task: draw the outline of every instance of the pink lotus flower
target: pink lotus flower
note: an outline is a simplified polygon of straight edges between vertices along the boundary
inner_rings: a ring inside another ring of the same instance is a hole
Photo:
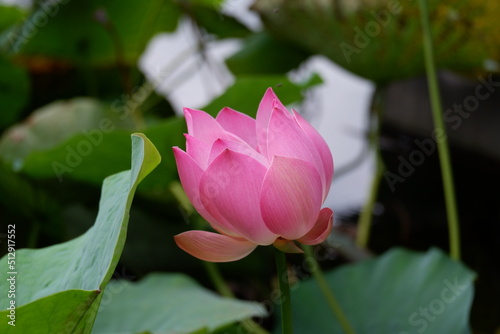
[[[177,147],[173,148],[181,182],[186,193],[195,208],[211,225],[218,233],[203,231],[188,231],[175,236],[175,241],[180,248],[199,259],[214,262],[226,262],[238,260],[248,255],[259,245],[271,245],[288,252],[302,252],[293,241],[311,245],[317,244],[325,240],[332,228],[333,213],[331,209],[321,207],[328,193],[333,175],[333,160],[327,144],[317,131],[295,111],[289,113],[269,87],[260,103],[256,119],[226,107],[220,111],[215,119],[205,112],[186,108],[184,110],[188,131],[186,135],[186,153]]]

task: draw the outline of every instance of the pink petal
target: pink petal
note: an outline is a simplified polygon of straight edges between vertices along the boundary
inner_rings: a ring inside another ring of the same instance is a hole
[[[334,168],[332,155],[328,145],[321,135],[317,132],[315,128],[310,125],[303,117],[294,110],[292,110],[293,114],[296,119],[298,123],[314,144],[319,153],[324,167],[325,177],[323,200],[325,199],[329,191],[331,185],[334,172]]]
[[[210,145],[204,141],[192,136],[188,134],[185,134],[186,142],[186,150],[187,154],[191,156],[198,164],[204,171],[207,167],[209,157],[210,149]]]
[[[222,109],[219,113],[216,118],[217,122],[227,131],[232,133],[236,135],[242,139],[252,147],[252,148],[257,149],[256,126],[256,120],[246,115],[227,107]]]
[[[294,118],[290,116],[288,112],[275,108],[272,113],[269,125],[267,149],[269,159],[273,156],[280,156],[296,158],[310,162],[316,169],[320,176],[323,185],[326,185],[326,176],[324,170],[323,162],[320,155],[313,142],[300,126]],[[323,197],[324,187],[322,187],[321,193]]]
[[[272,111],[275,106],[283,110],[287,110],[275,94],[272,88],[268,88],[265,93],[259,105],[256,117],[256,129],[257,143],[260,151],[264,156],[268,157],[267,151],[267,147],[268,137],[267,133]]]
[[[231,134],[223,129],[221,125],[210,115],[203,111],[186,108],[184,108],[184,112],[188,129],[188,133],[192,136],[197,138],[205,142],[210,145],[217,139],[220,138],[229,139],[237,141],[243,140],[236,136]]]
[[[324,241],[329,235],[332,229],[333,223],[333,211],[328,208],[323,208],[320,213],[316,222],[312,229],[305,235],[297,240],[301,243],[308,245],[315,245],[320,243]]]
[[[227,262],[239,260],[252,252],[257,246],[257,245],[245,240],[206,231],[188,231],[175,236],[174,237],[175,241],[180,248],[193,256],[202,260],[213,262]]]
[[[177,147],[173,148],[174,155],[178,169],[179,177],[184,190],[187,196],[198,213],[216,229],[226,234],[234,236],[234,233],[223,228],[211,214],[206,209],[199,191],[201,177],[203,173],[202,169],[191,156]]]
[[[246,143],[222,139],[219,139],[214,142],[211,149],[208,161],[210,163],[221,153],[227,148],[235,152],[241,153],[245,155],[249,156],[258,161],[263,165],[267,167],[269,166],[269,161],[254,149]]]
[[[298,159],[285,157],[275,156],[272,161],[263,183],[260,201],[263,219],[270,230],[286,239],[293,240],[297,239],[305,235],[313,226],[318,216],[322,202],[322,185],[320,177],[315,167],[308,162]]]
[[[203,175],[200,182],[200,194],[207,210],[224,228],[254,243],[261,245],[269,245],[278,237],[268,229],[261,216],[259,201],[262,183],[267,169],[256,160],[244,154],[225,149],[209,166]]]
[[[202,169],[192,157],[182,150],[177,147],[173,147],[173,151],[176,162],[180,180],[184,190],[187,196],[197,211],[209,222],[215,219],[207,212],[202,203],[199,191],[200,180],[203,173]]]

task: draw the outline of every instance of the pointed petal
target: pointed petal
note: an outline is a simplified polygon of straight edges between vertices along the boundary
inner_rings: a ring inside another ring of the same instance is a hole
[[[275,108],[272,113],[269,126],[267,150],[269,159],[273,156],[282,156],[295,158],[308,161],[315,167],[321,178],[322,185],[326,184],[326,177],[322,160],[315,145],[306,133],[302,129],[295,119],[288,114],[288,112]],[[322,186],[322,195],[325,192]]]
[[[296,119],[298,123],[314,144],[319,153],[324,167],[325,177],[325,187],[323,196],[323,200],[325,199],[329,191],[331,185],[334,172],[334,167],[332,155],[327,143],[314,127],[313,127],[299,114],[294,110],[292,110],[293,114]]]
[[[205,142],[210,145],[217,139],[220,138],[229,139],[237,141],[243,141],[236,136],[231,134],[223,129],[221,125],[210,115],[203,111],[188,108],[184,108],[184,112],[186,120],[189,135],[197,138]]]
[[[269,245],[278,237],[269,230],[264,222],[260,211],[259,198],[266,169],[261,163],[246,155],[226,149],[208,166],[200,181],[200,194],[207,210],[226,229],[259,245]]]
[[[267,167],[269,166],[269,161],[260,154],[246,143],[236,142],[229,140],[219,139],[214,142],[211,149],[208,161],[210,163],[221,153],[226,149],[230,149],[232,151],[244,154],[251,157],[259,162],[263,165]]]
[[[210,145],[203,141],[199,139],[188,134],[185,134],[186,142],[186,153],[194,159],[204,171],[207,167],[210,150]]]
[[[224,107],[219,113],[216,118],[217,122],[227,131],[232,133],[236,135],[242,139],[252,147],[252,148],[257,149],[256,126],[256,121],[249,116],[239,112],[230,108]]]
[[[283,252],[288,253],[303,253],[303,250],[292,241],[281,238],[278,238],[273,244],[273,246]]]
[[[252,252],[257,246],[257,245],[245,240],[223,235],[216,233],[204,231],[188,231],[175,236],[174,237],[175,241],[179,247],[196,258],[207,261],[214,262],[227,262],[239,260]]]
[[[332,229],[333,223],[333,211],[328,208],[323,208],[320,213],[316,222],[312,229],[305,235],[297,240],[301,243],[308,245],[315,245],[320,243],[324,241],[329,235]]]
[[[260,202],[263,218],[267,226],[270,230],[286,239],[293,240],[297,239],[305,235],[313,226],[318,216],[322,202],[322,186],[320,177],[315,167],[308,162],[299,159],[276,156],[273,159],[263,182]]]
[[[268,157],[267,150],[268,135],[267,133],[272,110],[277,107],[283,110],[287,110],[275,94],[272,88],[268,88],[265,93],[259,105],[256,117],[256,129],[257,143],[260,151],[264,156]]]

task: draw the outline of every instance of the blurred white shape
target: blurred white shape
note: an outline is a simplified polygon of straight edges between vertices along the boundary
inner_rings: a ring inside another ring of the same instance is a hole
[[[318,72],[324,81],[324,85],[318,86],[315,96],[318,100],[319,112],[317,116],[313,115],[312,124],[326,140],[332,152],[336,172],[351,162],[361,153],[365,155],[361,163],[337,177],[334,173],[334,180],[325,205],[339,212],[344,212],[348,210],[359,209],[367,199],[374,171],[374,156],[367,148],[367,138],[369,109],[375,85],[370,81],[354,75],[322,56],[315,56],[309,60],[308,67],[314,72]]]
[[[240,42],[235,40],[215,41],[206,42],[205,59],[197,49],[196,33],[190,22],[183,20],[176,31],[171,34],[160,34],[154,37],[139,61],[139,67],[151,81],[153,78],[164,77],[157,89],[158,93],[168,97],[176,112],[181,116],[183,107],[198,108],[202,107],[208,103],[215,97],[222,94],[234,81],[233,77],[224,64],[224,60],[239,48]]]
[[[222,4],[221,8],[221,12],[226,15],[234,17],[244,24],[250,29],[254,31],[258,31],[262,29],[262,25],[259,15],[248,8],[254,3],[254,0],[225,0]]]
[[[368,111],[374,88],[373,83],[349,73],[323,56],[314,56],[301,67],[299,75],[292,74],[291,77],[303,77],[314,72],[319,73],[325,83],[314,89],[312,96],[298,111],[303,113],[319,131],[328,143],[333,154],[336,172],[340,170],[364,151],[365,156],[359,164],[339,177],[334,176],[334,181],[325,205],[334,209],[338,213],[360,209],[367,198],[374,170],[374,156],[367,148]],[[233,82],[234,78],[224,65],[224,59],[240,48],[240,43],[234,40],[208,42],[206,46],[206,55],[210,65],[200,56],[196,49],[197,42],[195,30],[187,21],[183,21],[175,33],[158,35],[152,40],[140,61],[140,67],[150,79],[162,74],[168,74],[156,90],[161,94],[167,96],[173,105],[176,112],[180,115],[183,107],[200,108],[207,104],[214,98],[222,94]],[[245,1],[235,0],[227,4],[228,10],[240,7],[230,5]],[[168,72],[162,73],[166,67]]]
[[[19,7],[24,8],[30,8],[33,4],[33,0],[0,0],[0,3],[6,5],[10,5]]]

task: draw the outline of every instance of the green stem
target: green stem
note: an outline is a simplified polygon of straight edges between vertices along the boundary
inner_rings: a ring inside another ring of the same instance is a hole
[[[376,170],[375,174],[373,178],[370,192],[368,200],[363,209],[360,216],[358,226],[357,234],[356,239],[356,243],[359,247],[366,248],[368,247],[368,242],[372,223],[373,209],[376,201],[381,179],[383,175],[383,169],[381,161],[380,153],[376,151]]]
[[[234,294],[232,292],[227,285],[215,263],[203,261],[203,264],[209,276],[217,291],[223,296],[229,298],[235,298]]]
[[[33,248],[33,249],[37,247],[39,235],[41,227],[41,223],[38,219],[34,220],[34,221],[29,234],[28,233],[27,248]]]
[[[277,269],[278,281],[279,286],[281,294],[281,306],[282,334],[293,334],[292,322],[291,301],[287,267],[286,258],[285,253],[275,248],[275,256]]]
[[[204,261],[202,261],[205,269],[212,283],[219,294],[227,298],[236,298],[225,281],[219,269],[215,263]],[[179,182],[172,182],[170,189],[183,208],[189,216],[196,213],[188,199]],[[268,334],[270,333],[261,327],[261,326],[251,319],[246,319],[239,322],[248,333],[259,334]],[[196,215],[194,223],[196,229],[204,230],[205,226],[199,218],[201,218]]]
[[[236,298],[232,292],[229,288],[222,276],[216,264],[211,262],[202,261],[205,268],[209,276],[217,291],[223,296],[229,298]],[[239,322],[248,333],[261,334],[270,334],[258,324],[251,319],[246,319]]]
[[[302,245],[302,247],[308,260],[312,264],[310,265],[313,276],[326,299],[334,315],[338,320],[344,332],[348,334],[355,334],[355,332],[346,316],[343,311],[339,303],[335,297],[327,282],[319,265],[313,254],[312,247],[307,245]]]
[[[460,260],[460,242],[459,223],[455,195],[452,170],[445,127],[442,115],[442,109],[434,59],[430,27],[428,16],[427,0],[419,0],[421,22],[423,35],[423,48],[432,112],[436,134],[439,130],[442,134],[437,142],[444,192],[449,231],[450,257],[456,260]]]
[[[372,223],[373,211],[377,197],[378,192],[385,168],[381,156],[379,143],[380,141],[380,124],[382,117],[383,107],[381,102],[382,98],[382,90],[378,86],[373,96],[371,110],[372,119],[370,128],[369,143],[372,149],[375,153],[375,174],[373,178],[369,197],[362,211],[359,219],[358,228],[356,239],[356,244],[360,247],[367,248]]]

